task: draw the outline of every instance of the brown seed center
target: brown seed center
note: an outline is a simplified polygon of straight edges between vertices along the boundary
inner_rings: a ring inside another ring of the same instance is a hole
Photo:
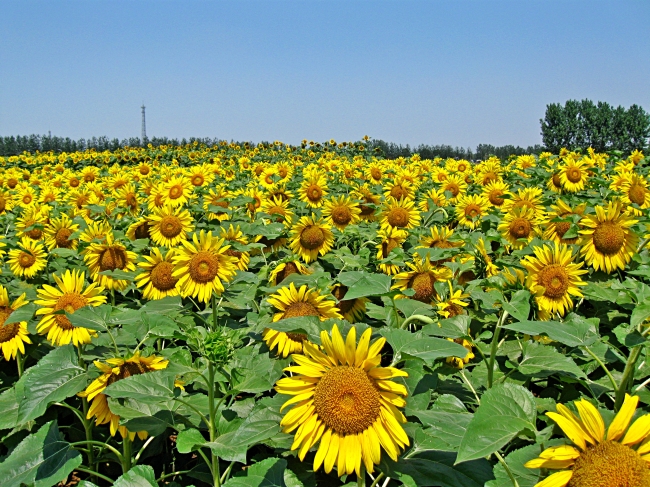
[[[172,274],[173,266],[169,262],[163,261],[154,266],[150,273],[150,281],[155,288],[161,291],[167,291],[173,289],[176,285],[178,279],[173,277]]]
[[[8,307],[0,307],[0,344],[8,341],[15,337],[18,333],[21,325],[17,322],[13,323],[5,323],[6,320],[14,310]]]
[[[181,219],[174,215],[168,215],[163,217],[160,223],[160,231],[163,236],[170,239],[175,237],[179,235],[183,229]]]
[[[418,274],[412,278],[408,286],[416,292],[412,297],[412,299],[427,303],[431,301],[437,294],[434,287],[436,280],[434,276],[428,272]]]
[[[18,261],[19,265],[23,268],[30,268],[36,261],[36,257],[31,254],[32,253],[23,252],[21,251],[19,255]]]
[[[619,252],[624,245],[625,241],[625,230],[620,225],[615,222],[606,221],[599,224],[596,228],[593,234],[593,243],[596,249],[601,253],[605,255],[613,255]]]
[[[646,192],[645,188],[642,185],[636,184],[632,185],[628,191],[628,197],[632,203],[642,206],[645,202]]]
[[[301,246],[309,250],[315,250],[319,249],[323,244],[325,240],[325,235],[322,229],[315,225],[309,225],[301,232],[300,236],[300,240]]]
[[[527,219],[523,218],[514,218],[509,227],[509,232],[512,237],[516,239],[524,238],[528,238],[531,232],[532,228],[530,223]]]
[[[125,268],[127,263],[127,257],[125,251],[119,247],[109,247],[101,252],[99,260],[100,271],[103,271],[119,269],[121,270]]]
[[[565,296],[570,284],[569,277],[564,266],[557,264],[550,264],[540,270],[538,276],[539,284],[545,288],[544,296],[551,299],[558,299]]]
[[[409,222],[409,213],[406,209],[399,207],[391,209],[387,217],[387,220],[390,225],[394,227],[406,227]]]
[[[347,225],[352,220],[352,215],[348,207],[344,206],[338,206],[333,209],[331,215],[334,222],[339,225]]]
[[[73,313],[78,309],[87,305],[87,298],[79,293],[74,292],[72,293],[66,293],[59,297],[54,307],[54,311],[64,310],[68,313]],[[68,318],[63,314],[58,314],[54,316],[59,327],[65,330],[72,330],[74,327]]]
[[[56,232],[55,237],[56,246],[60,248],[71,248],[74,242],[68,238],[72,235],[73,231],[68,228],[61,228]]]
[[[305,316],[320,316],[318,310],[311,304],[303,301],[299,301],[291,304],[284,312],[282,318],[291,318]]]
[[[206,283],[212,281],[217,276],[219,268],[218,258],[210,252],[200,251],[191,258],[189,265],[189,274],[193,281],[201,283]]]
[[[566,170],[566,176],[569,181],[573,183],[575,183],[579,182],[582,178],[582,173],[580,169],[576,167],[571,167]]]

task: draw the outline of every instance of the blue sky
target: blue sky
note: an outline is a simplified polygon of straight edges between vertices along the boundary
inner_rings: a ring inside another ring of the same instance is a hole
[[[146,104],[148,136],[203,137],[257,141],[278,139],[292,144],[304,139],[357,140],[364,135],[400,143],[446,144],[475,147],[479,143],[527,145],[541,142],[539,123],[547,103],[587,98],[628,106],[636,102],[650,112],[650,1],[521,0],[517,1],[210,1],[1,1],[0,8],[0,135],[47,133],[75,138],[105,135],[120,138],[140,135],[140,104]]]

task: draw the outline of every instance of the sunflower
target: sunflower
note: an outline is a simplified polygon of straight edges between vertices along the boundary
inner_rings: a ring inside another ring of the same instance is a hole
[[[138,219],[132,224],[128,227],[126,234],[127,238],[132,241],[140,239],[150,239],[150,233],[151,227],[147,218],[143,217]]]
[[[351,323],[353,323],[361,321],[365,315],[366,309],[366,304],[369,300],[365,297],[349,299],[345,299],[345,296],[350,288],[342,284],[338,283],[333,286],[331,291],[333,296],[337,299],[337,307],[343,316],[344,319]]]
[[[556,193],[561,193],[563,189],[562,182],[560,178],[560,171],[554,171],[552,175],[547,182],[547,188],[552,191]]]
[[[289,200],[284,200],[279,196],[274,196],[264,201],[261,206],[260,211],[273,217],[274,221],[278,223],[283,223],[287,226],[291,225],[294,215],[289,207],[290,203]]]
[[[98,222],[91,222],[86,229],[81,232],[78,239],[82,242],[89,243],[96,241],[101,242],[105,241],[108,235],[112,232],[112,228],[109,222],[105,221]],[[82,251],[83,254],[86,251]]]
[[[189,168],[187,176],[191,184],[195,187],[202,187],[209,186],[214,179],[214,175],[208,168],[205,164],[200,165],[196,165]]]
[[[315,215],[310,216],[303,216],[296,225],[292,228],[290,247],[293,252],[301,257],[307,264],[317,259],[319,253],[322,257],[331,249],[334,242],[334,236],[331,230],[331,226],[324,222],[322,218],[317,220]]]
[[[633,174],[628,178],[626,178],[621,187],[622,197],[623,203],[629,205],[628,210],[636,216],[642,216],[644,209],[650,208],[650,192],[647,179],[637,174]],[[630,206],[633,204],[638,205],[640,209]]]
[[[328,223],[334,226],[340,231],[344,231],[347,226],[359,223],[361,211],[357,204],[353,203],[350,197],[341,195],[326,201],[321,213]]]
[[[45,229],[45,243],[49,250],[56,248],[66,248],[76,250],[78,243],[77,239],[70,239],[69,237],[79,229],[79,225],[73,222],[66,214],[62,214],[59,218],[55,218],[51,219],[50,223]]]
[[[309,450],[320,441],[312,466],[316,472],[322,465],[327,474],[336,466],[339,476],[356,472],[357,476],[361,476],[361,461],[369,473],[374,472],[374,466],[381,462],[381,446],[393,460],[397,461],[401,449],[409,445],[409,440],[400,423],[405,423],[407,418],[397,409],[406,405],[404,398],[407,394],[405,386],[389,380],[396,377],[407,377],[407,373],[392,367],[381,367],[381,351],[386,341],[382,337],[370,344],[372,329],[367,329],[361,336],[357,346],[356,330],[353,326],[344,340],[335,324],[330,335],[325,331],[321,332],[321,341],[325,354],[308,342],[304,343],[304,355],[292,355],[292,359],[299,365],[284,369],[295,375],[279,379],[275,388],[278,393],[294,396],[281,407],[293,406],[280,422],[285,434],[297,430],[291,450],[298,450],[298,456],[303,461]]]
[[[416,247],[416,249],[426,249],[433,248],[448,249],[460,247],[464,245],[462,241],[448,241],[454,235],[454,231],[446,227],[441,227],[433,225],[435,226],[430,227],[430,234],[420,237],[420,246]],[[438,261],[432,261],[432,264],[439,265],[452,260],[452,257]]]
[[[447,357],[445,362],[458,369],[463,369],[466,364],[470,362],[475,356],[471,342],[465,339],[459,338],[455,339],[447,338],[447,340],[454,342],[463,346],[467,350],[467,354],[463,357]]]
[[[506,198],[503,196],[510,196],[509,185],[501,180],[497,180],[495,181],[491,181],[485,185],[482,191],[482,195],[494,206],[501,208],[504,204],[506,202]]]
[[[25,349],[24,344],[30,344],[32,343],[28,335],[27,325],[26,321],[7,323],[5,322],[13,312],[27,303],[24,293],[11,304],[9,300],[7,291],[5,287],[0,284],[0,348],[4,357],[5,361],[16,358],[18,353],[25,354]]]
[[[474,195],[467,195],[459,197],[456,207],[456,216],[460,225],[473,229],[477,228],[480,225],[482,217],[486,215],[489,210],[489,201],[482,196]]]
[[[448,205],[446,197],[442,190],[433,188],[431,189],[422,196],[422,199],[418,203],[418,207],[422,212],[426,212],[431,211],[438,208],[443,208]],[[433,205],[430,205],[432,201]]]
[[[149,232],[151,240],[158,246],[175,247],[182,241],[187,239],[187,234],[194,230],[193,220],[188,210],[178,207],[174,208],[170,204],[163,207],[154,209],[152,213],[148,218],[150,227]]]
[[[384,203],[384,207],[380,218],[381,228],[411,229],[417,226],[420,222],[420,212],[416,209],[413,201],[404,199],[397,200],[389,196]]]
[[[525,468],[559,470],[538,483],[534,487],[616,487],[623,486],[646,487],[650,486],[650,448],[649,433],[650,415],[646,414],[639,417],[630,425],[640,397],[626,394],[623,405],[606,430],[604,420],[598,409],[585,399],[574,401],[579,417],[563,404],[556,404],[557,412],[549,412],[545,414],[558,425],[573,445],[565,444],[548,448],[541,453],[539,457],[527,462]]]
[[[366,184],[359,186],[353,191],[352,196],[357,198],[361,201],[359,205],[360,211],[360,219],[370,222],[375,220],[376,206],[380,204],[380,196],[373,194],[372,190]]]
[[[382,179],[384,176],[384,165],[382,160],[382,163],[377,162],[373,162],[368,165],[365,171],[365,175],[368,180],[373,184],[381,184]]]
[[[221,294],[224,290],[223,283],[231,280],[235,275],[237,268],[237,258],[227,255],[228,245],[224,246],[224,239],[220,239],[212,235],[212,233],[201,230],[200,234],[194,233],[192,242],[182,240],[182,246],[173,258],[174,268],[172,276],[179,279],[177,286],[179,287],[181,296],[197,298],[201,302],[206,303],[210,301],[213,293]]]
[[[29,207],[37,201],[37,195],[35,190],[32,186],[28,186],[23,188],[19,191],[17,195],[16,200],[19,206],[25,207]]]
[[[246,197],[250,198],[253,200],[251,203],[247,203],[246,205],[249,216],[254,219],[256,213],[260,208],[264,199],[264,196],[262,192],[256,188],[249,188],[242,192],[241,194]]]
[[[567,245],[576,244],[580,241],[579,235],[573,238],[564,238],[571,225],[571,216],[574,215],[582,216],[588,204],[584,203],[572,208],[559,198],[554,205],[550,206],[552,211],[547,215],[543,237],[544,239]],[[553,221],[561,218],[564,221]]]
[[[223,208],[225,209],[229,207],[229,199],[232,195],[230,191],[228,191],[224,185],[218,185],[215,189],[210,189],[209,194],[204,196],[203,207],[204,211],[207,212],[208,218],[210,220],[216,220],[223,221],[231,219],[229,213],[218,208]],[[210,207],[214,207],[211,210]]]
[[[636,252],[636,247],[639,237],[629,228],[638,222],[622,211],[622,203],[618,201],[610,201],[607,207],[595,206],[596,215],[586,215],[581,222],[586,228],[579,233],[583,236],[581,254],[589,265],[593,266],[595,270],[601,269],[609,273],[617,269],[623,270],[632,257]]]
[[[588,171],[589,167],[585,162],[585,160],[576,161],[571,158],[565,159],[566,163],[559,168],[559,176],[563,189],[569,192],[574,193],[583,190],[588,179]]]
[[[300,197],[300,200],[306,203],[311,208],[317,208],[322,207],[325,196],[328,194],[327,189],[328,189],[326,176],[318,173],[313,176],[305,179],[302,183],[298,192]]]
[[[26,237],[22,237],[20,244],[20,248],[9,250],[9,257],[7,261],[13,274],[19,277],[30,279],[46,267],[47,263],[47,255],[43,246],[40,242],[32,240]]]
[[[74,313],[77,309],[87,306],[98,306],[106,302],[106,297],[101,295],[105,289],[93,282],[84,291],[85,281],[85,272],[67,270],[59,277],[56,273],[52,275],[58,288],[45,284],[38,291],[39,300],[34,301],[40,308],[36,310],[36,315],[44,315],[37,326],[37,331],[41,334],[47,333],[47,339],[59,346],[66,345],[71,342],[75,345],[90,343],[91,339],[91,332],[94,336],[94,331],[81,327],[74,326],[65,314],[58,314],[57,311],[63,310],[68,314]]]
[[[175,253],[175,249],[169,249],[163,257],[160,249],[153,247],[149,256],[143,255],[144,261],[139,263],[138,266],[143,272],[135,277],[135,283],[138,288],[142,288],[142,294],[145,299],[150,300],[158,300],[168,296],[175,296],[179,295],[179,291],[176,285],[179,280],[172,275],[173,267],[173,257]]]
[[[393,277],[395,282],[391,289],[397,289],[404,291],[411,288],[415,293],[410,298],[429,304],[439,296],[433,285],[437,282],[449,281],[452,277],[452,271],[446,267],[442,267],[432,266],[428,259],[416,257],[414,261],[405,263],[411,270],[401,272]]]
[[[230,224],[227,230],[224,226],[220,227],[220,233],[219,237],[224,239],[227,242],[236,243],[239,245],[246,245],[249,243],[247,238],[240,229],[240,226],[234,227]],[[237,258],[237,269],[244,271],[248,269],[248,265],[250,261],[250,255],[248,252],[235,250],[231,247],[226,252],[227,255]]]
[[[91,243],[84,252],[84,261],[89,269],[90,277],[101,286],[111,290],[123,290],[129,285],[129,280],[125,279],[116,279],[109,275],[101,274],[101,272],[119,270],[128,272],[136,270],[135,263],[137,259],[137,255],[133,252],[127,250],[123,244],[115,241],[112,233],[108,233],[104,241],[99,243]]]
[[[464,300],[471,296],[468,294],[464,293],[462,289],[458,289],[454,291],[451,281],[448,281],[449,287],[449,294],[443,299],[438,299],[435,306],[439,309],[438,314],[446,318],[450,318],[458,315],[465,314],[464,308],[470,304]]]
[[[296,353],[302,353],[303,349],[303,342],[308,341],[308,336],[302,333],[283,332],[268,328],[265,328],[262,333],[262,338],[270,350],[277,349],[276,354],[285,359],[288,355]]]
[[[193,192],[193,187],[190,181],[182,176],[173,176],[170,180],[163,184],[162,191],[162,196],[163,204],[169,204],[174,207],[183,205],[187,203],[191,197]]]
[[[540,219],[536,217],[534,210],[523,207],[515,208],[511,211],[505,214],[498,225],[497,230],[508,243],[515,249],[521,249],[527,246],[530,242],[539,232]]]
[[[491,277],[498,274],[499,270],[488,253],[483,238],[479,238],[477,242],[473,245],[475,246],[474,258],[477,262],[480,268],[480,275],[485,274],[486,277]]]
[[[511,199],[506,200],[506,201],[501,208],[504,213],[508,213],[514,208],[526,207],[533,209],[538,216],[543,215],[545,211],[545,207],[542,202],[543,190],[537,187],[529,187],[520,189],[515,193],[513,193]]]
[[[449,203],[455,203],[458,199],[458,197],[464,195],[467,190],[467,184],[464,179],[464,175],[460,175],[452,174],[454,175],[449,175],[445,181],[443,181],[440,188],[443,193],[449,192],[451,194],[451,198],[449,198]]]
[[[31,206],[25,208],[21,216],[16,219],[15,224],[16,235],[20,238],[25,237],[35,241],[41,240],[43,236],[43,229],[46,224],[48,213],[48,211],[44,209],[50,207],[38,208],[35,206]]]
[[[129,214],[134,215],[138,214],[140,207],[137,190],[134,184],[130,183],[123,186],[115,192],[115,198],[118,208],[123,209],[122,214]]]
[[[327,296],[322,296],[314,289],[308,289],[307,285],[302,285],[298,290],[293,282],[287,287],[282,287],[268,298],[268,302],[279,311],[273,315],[273,321],[276,322],[282,319],[304,316],[317,316],[322,320],[329,318],[342,318],[341,314],[333,301],[327,300]]]
[[[377,250],[376,258],[380,261],[388,258],[392,250],[401,246],[408,236],[408,232],[395,228],[387,228],[378,230],[377,237],[381,242],[376,246]],[[393,275],[399,273],[399,268],[397,265],[390,263],[379,263],[379,268],[382,273],[389,275]]]
[[[386,198],[391,197],[397,200],[404,199],[414,199],[414,191],[413,184],[408,181],[404,179],[400,179],[396,178],[395,180],[387,182],[384,186],[384,195]]]
[[[266,189],[272,188],[279,178],[275,167],[271,165],[265,167],[262,171],[259,176],[259,184]]]
[[[13,197],[9,192],[5,192],[0,190],[0,214],[3,214],[8,211],[11,211],[15,204]]]
[[[587,270],[582,270],[582,263],[575,263],[570,247],[554,243],[554,246],[533,247],[535,256],[527,256],[521,261],[521,265],[528,271],[531,278],[528,283],[531,290],[535,295],[535,300],[543,317],[558,314],[563,317],[567,311],[573,308],[572,296],[578,298],[583,297],[578,287],[587,285],[579,276],[586,274]]]
[[[275,286],[279,284],[292,274],[296,274],[306,275],[312,272],[303,264],[298,260],[297,260],[292,257],[290,260],[278,264],[273,271],[270,272],[268,280],[271,286]]]
[[[112,412],[109,407],[107,397],[103,392],[108,386],[117,381],[124,378],[166,368],[170,361],[154,355],[147,357],[141,357],[139,351],[128,359],[118,358],[107,359],[106,364],[99,361],[94,361],[94,365],[103,373],[84,390],[77,395],[86,398],[90,403],[87,419],[95,418],[95,422],[97,426],[109,423],[110,432],[112,437],[119,431],[123,438],[128,436],[132,441],[137,433],[128,431],[126,427],[119,425],[120,417]],[[145,439],[149,433],[145,431],[138,431],[137,434],[140,439]]]
[[[431,174],[431,178],[434,183],[441,183],[445,181],[446,181],[449,176],[449,173],[444,168],[436,167],[432,169]]]

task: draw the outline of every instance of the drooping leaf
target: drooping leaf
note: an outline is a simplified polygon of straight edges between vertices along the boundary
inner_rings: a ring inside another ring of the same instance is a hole
[[[160,370],[127,377],[110,384],[103,392],[108,396],[114,398],[131,398],[146,403],[157,403],[168,400],[174,397],[174,376],[167,371],[163,370]]]
[[[0,465],[0,477],[3,487],[20,487],[24,485],[33,485],[37,487],[50,487],[65,479],[73,470],[81,464],[82,460],[81,454],[71,447],[69,443],[63,440],[59,432],[57,421],[52,421],[43,425],[37,432],[26,437],[20,443]]]
[[[21,307],[14,311],[6,318],[5,323],[9,324],[24,321],[28,321],[32,319],[36,310],[39,309],[37,305],[33,303],[29,303]]]
[[[278,421],[264,421],[248,422],[244,421],[235,431],[229,432],[220,436],[213,442],[208,442],[204,445],[208,447],[221,458],[228,461],[236,461],[246,463],[246,454],[249,448],[253,445],[264,441],[275,436],[280,430]]]
[[[520,321],[524,321],[528,319],[530,312],[530,299],[531,295],[529,291],[525,290],[518,290],[513,295],[510,301],[502,303],[503,309],[507,311],[513,317]]]
[[[487,391],[481,398],[481,403],[469,424],[460,444],[457,463],[486,457],[504,446],[518,434],[526,429],[535,431],[536,406],[532,393],[521,386],[509,383],[495,386]]]
[[[81,391],[87,384],[88,378],[86,371],[78,365],[78,358],[74,346],[70,344],[53,349],[35,365],[26,370],[24,374],[15,386],[17,400],[19,404],[17,418],[17,423],[22,423],[36,419],[42,415],[50,403],[63,400]]]
[[[19,405],[17,400],[15,388],[11,388],[4,391],[0,396],[0,411],[2,412],[0,415],[0,430],[5,429],[14,428],[18,423],[18,407]]]
[[[192,428],[179,432],[176,441],[176,447],[179,453],[189,453],[198,449],[207,443],[203,435],[199,430]]]

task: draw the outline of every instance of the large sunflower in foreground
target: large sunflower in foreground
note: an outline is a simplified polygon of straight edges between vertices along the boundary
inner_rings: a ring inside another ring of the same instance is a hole
[[[334,236],[331,230],[331,226],[323,221],[323,219],[316,219],[316,215],[310,216],[302,216],[292,230],[290,247],[293,252],[298,255],[307,263],[309,263],[317,259],[319,254],[323,256],[331,249],[334,242]]]
[[[24,344],[30,344],[32,343],[28,336],[27,321],[6,323],[7,318],[16,310],[27,303],[24,293],[11,304],[9,300],[7,291],[5,287],[0,284],[0,349],[6,361],[16,357],[18,353],[25,354],[25,349]]]
[[[477,228],[480,224],[483,216],[485,216],[488,212],[490,207],[489,201],[484,197],[477,195],[467,195],[465,196],[459,196],[456,208],[456,216],[460,225],[473,229]]]
[[[137,259],[137,255],[133,252],[127,250],[123,244],[115,241],[112,233],[108,233],[103,243],[91,243],[85,251],[84,260],[89,269],[91,278],[100,285],[110,290],[124,290],[128,285],[130,280],[124,279],[116,279],[109,275],[102,274],[100,272],[120,270],[128,272],[136,270],[135,263]]]
[[[314,289],[308,289],[307,285],[303,285],[298,290],[293,282],[288,287],[284,287],[268,298],[268,302],[279,311],[272,316],[274,323],[283,319],[305,316],[316,316],[322,321],[329,318],[342,318],[334,301],[328,300],[326,296],[321,295]],[[286,357],[292,353],[302,353],[303,343],[309,337],[300,333],[287,333],[267,328],[263,332],[263,339],[271,350],[277,348],[277,354]]]
[[[224,290],[223,281],[229,281],[234,277],[237,267],[237,258],[227,255],[228,245],[224,246],[224,239],[213,236],[211,232],[201,230],[200,234],[194,233],[192,242],[182,240],[182,246],[173,258],[174,266],[173,277],[179,279],[178,284],[181,296],[197,298],[201,302],[206,303],[210,301],[213,293],[221,294]]]
[[[112,437],[119,431],[124,439],[128,436],[132,441],[137,433],[128,431],[125,426],[119,426],[120,417],[111,412],[108,403],[107,397],[103,392],[108,386],[117,381],[124,378],[166,368],[169,360],[154,355],[147,357],[141,357],[140,352],[136,352],[133,356],[127,359],[119,358],[107,359],[105,364],[99,361],[94,361],[95,366],[103,373],[89,385],[84,391],[79,393],[79,397],[86,397],[90,404],[86,419],[96,418],[95,425],[109,424],[110,432]],[[140,439],[144,439],[148,436],[146,431],[138,431],[137,434]]]
[[[144,261],[139,263],[138,266],[143,272],[135,277],[135,283],[138,288],[143,288],[142,293],[144,298],[150,300],[157,300],[169,296],[174,296],[179,295],[179,291],[176,285],[179,280],[172,275],[173,269],[173,264],[172,260],[175,253],[175,249],[169,249],[164,256],[161,252],[159,248],[152,248],[151,252],[149,256],[143,255]]]
[[[28,279],[33,277],[47,266],[47,255],[43,246],[39,241],[32,240],[27,237],[22,237],[19,248],[10,250],[8,256],[7,263],[14,275]]]
[[[570,247],[554,243],[554,246],[534,247],[535,256],[528,256],[520,263],[530,274],[529,286],[536,295],[535,299],[543,317],[547,318],[551,315],[559,314],[561,316],[574,307],[572,297],[583,298],[578,286],[584,286],[588,284],[579,277],[588,271],[582,269],[582,263],[575,263]]]
[[[148,218],[149,222],[149,232],[151,240],[158,246],[174,247],[187,238],[187,234],[194,230],[192,218],[188,210],[178,207],[175,208],[169,205],[163,207],[154,209]]]
[[[545,413],[550,418],[556,422],[573,445],[567,444],[550,447],[543,451],[538,458],[528,461],[525,466],[532,469],[559,470],[537,483],[535,487],[650,487],[650,414],[640,416],[630,425],[639,400],[637,396],[626,395],[623,405],[606,430],[604,420],[598,409],[585,399],[574,402],[579,417],[563,404],[557,404],[557,412]]]
[[[39,299],[34,302],[41,307],[36,311],[36,315],[43,315],[37,326],[37,331],[41,334],[47,333],[47,339],[57,346],[65,345],[71,342],[75,345],[90,343],[91,337],[95,332],[82,327],[74,326],[65,314],[54,314],[58,311],[64,310],[68,314],[74,313],[77,309],[87,306],[98,306],[106,302],[106,297],[101,295],[105,288],[93,283],[84,289],[85,283],[85,272],[67,270],[60,276],[52,274],[57,287],[45,284],[38,291]]]
[[[295,375],[279,379],[275,388],[278,393],[294,396],[281,407],[293,406],[280,422],[285,433],[297,432],[291,450],[298,450],[298,457],[303,460],[311,448],[319,443],[313,462],[314,471],[323,466],[327,474],[336,466],[339,476],[356,472],[357,476],[361,476],[361,461],[368,472],[372,473],[381,460],[381,447],[396,462],[401,450],[411,443],[400,423],[405,423],[407,418],[397,409],[405,406],[406,387],[390,380],[396,377],[406,377],[407,373],[396,368],[380,366],[382,349],[385,343],[384,337],[370,343],[371,329],[365,330],[357,344],[355,327],[351,328],[345,341],[335,324],[330,335],[325,331],[321,332],[321,341],[325,354],[308,341],[304,343],[304,355],[292,355],[292,359],[298,364],[284,369]]]
[[[595,206],[596,215],[586,215],[580,222],[586,228],[580,232],[583,237],[581,252],[587,263],[597,270],[601,269],[608,273],[619,269],[623,270],[636,252],[636,247],[639,237],[629,228],[638,221],[623,212],[622,203],[618,201],[610,201],[607,207]]]

